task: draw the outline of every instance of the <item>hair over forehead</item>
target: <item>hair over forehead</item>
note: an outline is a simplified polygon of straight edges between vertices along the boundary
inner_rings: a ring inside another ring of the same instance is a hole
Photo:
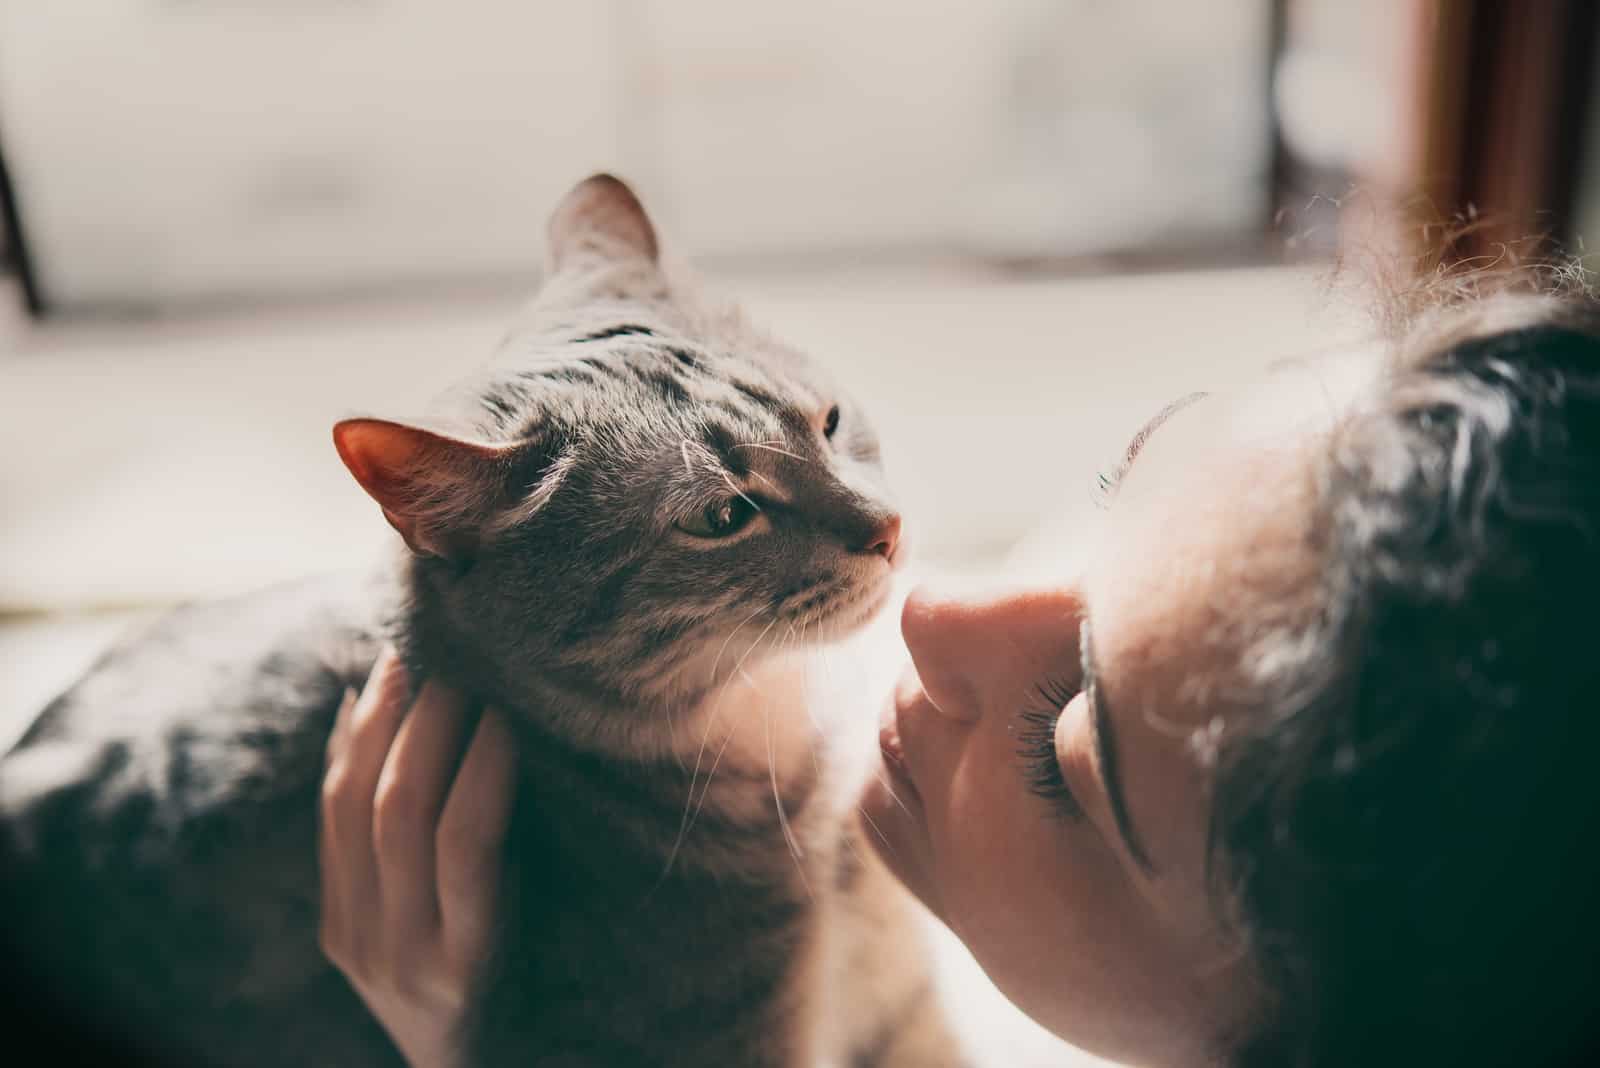
[[[1600,596],[1600,316],[1583,281],[1562,265],[1446,277],[1411,292],[1389,365],[1327,441],[1318,463],[1312,534],[1322,547],[1315,610],[1296,626],[1261,627],[1253,675],[1255,711],[1232,721],[1220,744],[1211,817],[1213,869],[1221,899],[1260,971],[1269,1008],[1235,1060],[1242,1065],[1384,1063],[1561,1063],[1590,1036],[1587,983],[1600,943],[1592,902],[1600,891],[1590,766],[1600,733],[1591,705],[1600,683],[1590,620]]]

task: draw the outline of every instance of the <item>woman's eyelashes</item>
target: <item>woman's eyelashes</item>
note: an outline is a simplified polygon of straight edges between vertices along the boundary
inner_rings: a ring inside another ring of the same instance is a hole
[[[1058,722],[1064,708],[1077,693],[1076,688],[1051,679],[1038,688],[1038,703],[1019,712],[1016,732],[1018,756],[1022,765],[1022,773],[1030,791],[1050,803],[1055,813],[1070,820],[1082,820],[1085,816],[1084,809],[1066,781],[1057,753],[1055,738]]]

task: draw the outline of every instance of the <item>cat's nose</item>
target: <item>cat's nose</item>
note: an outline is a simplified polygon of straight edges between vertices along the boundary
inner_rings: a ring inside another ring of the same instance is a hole
[[[892,513],[869,534],[866,546],[862,551],[881,555],[892,563],[900,541],[902,521],[898,514]]]

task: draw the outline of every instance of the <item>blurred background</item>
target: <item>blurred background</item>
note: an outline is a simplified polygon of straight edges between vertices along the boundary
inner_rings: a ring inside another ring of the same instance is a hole
[[[641,193],[671,245],[777,332],[833,364],[875,414],[923,563],[970,570],[1054,552],[1085,513],[1093,472],[1162,401],[1352,339],[1368,328],[1336,265],[1378,256],[1403,264],[1447,233],[1446,258],[1493,259],[1507,248],[1582,251],[1600,228],[1595,6],[1585,0],[816,0],[806,4],[715,0],[0,0],[0,746],[115,633],[166,605],[367,561],[386,544],[388,529],[333,456],[327,429],[346,414],[409,415],[486,353],[538,276],[544,214],[574,181],[599,168],[623,174]]]

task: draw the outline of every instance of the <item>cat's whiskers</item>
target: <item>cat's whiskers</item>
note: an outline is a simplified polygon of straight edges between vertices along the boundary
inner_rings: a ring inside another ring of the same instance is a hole
[[[661,878],[667,877],[699,812],[694,803],[695,789],[711,733],[719,721],[718,714],[727,691],[725,686],[716,696],[706,715],[706,722],[691,774],[677,836],[665,862]],[[765,609],[765,604],[759,606],[737,624],[725,639],[714,659],[710,674],[711,682],[715,684],[717,669],[728,646],[739,631]],[[732,736],[731,730],[726,734],[707,774],[706,785],[701,797],[701,807],[709,790],[711,779]],[[677,745],[672,747],[677,754]],[[680,758],[680,768],[684,764]]]
[[[795,867],[807,897],[814,897],[810,881],[805,875],[805,851],[789,822],[789,812],[784,807],[784,797],[778,786],[778,752],[773,744],[773,712],[770,699],[755,680],[744,669],[744,665],[778,624],[778,617],[774,616],[734,666],[733,673],[741,677],[762,700],[762,725],[766,735],[766,776],[773,785],[773,803],[778,809],[778,825],[795,863]],[[706,796],[710,791],[710,778],[707,774],[706,789],[701,791],[701,808],[706,802]],[[730,730],[727,737],[734,737]]]
[[[878,781],[878,785],[882,785],[890,796],[891,801],[898,805],[902,812],[910,816],[910,809],[907,809],[906,804],[894,790],[894,786],[883,772],[883,767],[875,763],[869,773]],[[895,851],[876,823],[872,822],[872,818],[859,803],[854,806],[864,820],[872,825],[872,829],[889,852]],[[837,684],[834,680],[834,662],[827,657],[827,652],[825,648],[818,655],[822,665],[829,675],[829,689],[837,689]],[[845,835],[845,846],[858,857],[862,857],[851,842],[850,836]]]
[[[699,803],[695,804],[695,788],[711,733],[720,721],[719,711],[732,685],[725,685],[717,694],[706,714],[706,722],[686,796],[684,812],[679,831],[664,866],[661,878],[665,879],[708,800],[714,776],[735,732],[733,726],[727,730],[710,766],[699,792]],[[759,685],[744,669],[744,664],[757,650],[779,620],[775,615],[737,661],[730,675],[740,677],[760,696],[765,697]],[[747,624],[768,607],[763,604],[743,619],[733,630],[720,648],[713,664],[712,677],[716,677],[716,669],[732,638]],[[784,825],[786,839],[793,839],[780,803],[780,823]],[[768,723],[769,770],[772,754],[769,718]],[[777,790],[774,771],[774,790]]]
[[[723,695],[719,694],[706,718],[706,722],[686,793],[685,803],[677,835],[665,861],[657,888],[667,878],[694,822],[699,814],[699,808],[695,807],[695,789],[711,733],[719,721],[716,713]],[[701,796],[701,807],[709,790],[711,780],[732,735],[731,729],[725,735],[707,774],[705,788]]]
[[[694,809],[688,823],[687,829],[684,833],[684,837],[692,830],[706,804],[713,778],[733,737],[734,731],[730,729],[725,735],[714,756],[701,791],[699,803]],[[693,797],[693,784],[689,795]]]
[[[824,728],[814,712],[816,694],[812,672],[809,668],[801,674],[802,704],[808,721],[812,729],[807,733],[806,740],[816,780],[821,783],[824,779],[818,748],[823,745],[826,736]],[[797,649],[803,645],[804,636],[809,623],[803,621],[797,630],[791,623],[790,631]],[[818,649],[817,657],[813,658],[813,664],[824,654]]]
[[[871,769],[871,774],[886,791],[893,802],[905,813],[910,816],[910,810],[895,790],[892,782],[880,763],[875,763]],[[865,811],[861,810],[865,818]]]
[[[735,444],[730,447],[734,449],[745,448],[755,448],[781,455],[806,463],[812,462],[812,460],[776,446],[781,443],[781,438],[778,442],[752,442]]]
[[[713,760],[700,793],[699,805],[695,806],[672,851],[674,858],[683,842],[692,830],[707,802],[715,774],[736,731],[736,727],[729,727]],[[743,664],[755,651],[777,621],[775,616],[735,666],[733,674],[741,677],[759,696],[766,697],[758,685],[743,669]],[[707,738],[712,725],[719,722],[717,714],[731,686],[731,682],[718,694],[708,715]],[[770,719],[768,718],[769,770],[773,767],[770,732]],[[786,833],[787,827],[780,801],[780,823],[785,823]],[[691,779],[689,801],[693,799],[694,783]],[[766,715],[766,706],[763,704],[763,714]],[[776,783],[774,778],[774,789],[776,792]]]
[[[769,773],[780,824],[795,861],[797,871],[808,896],[815,898],[802,863],[805,853],[789,823],[777,781],[776,764],[769,704],[763,704],[768,750]],[[821,782],[823,777],[816,747],[816,741],[821,728],[812,711],[812,691],[809,671],[803,671],[800,677],[801,703],[813,731],[806,732],[806,743],[817,781]],[[797,650],[800,646],[805,624],[798,629],[790,622],[787,627],[787,644]],[[781,649],[786,642],[780,640],[777,646]]]
[[[866,864],[866,859],[854,843],[853,835],[849,833],[844,833],[840,838],[843,848],[853,856],[858,864]]]
[[[717,684],[717,670],[723,655],[731,642],[741,629],[764,610],[768,607],[763,603],[738,623],[729,634],[720,647],[712,665],[708,682],[711,686]]]
[[[822,777],[820,761],[817,751],[818,741],[822,734],[823,727],[813,711],[815,694],[812,684],[813,680],[811,673],[809,669],[801,674],[801,686],[802,706],[812,729],[807,736],[808,747],[812,760],[814,770],[819,781]],[[802,622],[798,630],[793,624],[789,624],[789,634],[796,649],[802,646],[804,633],[808,624]]]
[[[687,765],[680,748],[677,743],[679,730],[673,710],[674,702],[668,701],[665,706],[665,712],[668,726],[667,745],[680,771],[688,771]]]
[[[815,695],[812,675],[808,672],[803,676],[804,706],[813,730],[807,738],[814,771],[819,782],[824,781],[818,749],[827,744],[828,736],[813,710],[813,702]],[[818,648],[814,661],[825,674],[824,694],[838,694],[838,688],[832,661],[825,648]],[[843,848],[853,856],[858,864],[864,865],[867,860],[856,845],[853,834],[843,833],[839,839]],[[798,629],[797,646],[803,642],[805,631],[812,624],[803,621]]]
[[[708,468],[727,485],[731,492],[742,499],[758,512],[762,510],[757,502],[746,494],[733,480],[730,474],[707,446],[686,437],[680,440],[680,453],[684,462],[686,473],[692,474],[695,466],[694,458],[697,454],[702,464]],[[774,484],[758,473],[751,472],[764,480],[770,486]]]
[[[883,848],[891,854],[897,854],[887,837],[863,807],[858,804],[857,811],[883,845]]]
[[[722,479],[733,493],[742,499],[758,512],[762,511],[758,503],[737,486],[729,473],[724,470],[719,470],[718,473]]]
[[[744,672],[744,664],[758,648],[762,642],[778,621],[778,617],[774,616],[756,639],[735,664],[732,674],[742,676],[748,684],[761,693],[760,687],[749,675]]]
[[[790,825],[778,785],[771,719],[770,703],[763,702],[761,706],[765,727],[769,774],[773,797],[781,830],[794,860],[797,873],[808,897],[814,901],[814,895],[804,870],[804,851]]]
[[[909,809],[895,791],[892,783],[883,771],[874,768],[873,775],[888,793],[890,797],[899,808],[909,816],[911,814]]]

